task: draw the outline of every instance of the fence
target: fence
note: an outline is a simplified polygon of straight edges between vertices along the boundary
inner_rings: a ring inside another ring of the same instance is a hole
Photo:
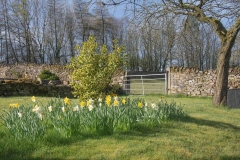
[[[139,74],[142,72],[136,72],[134,73],[126,73],[128,74],[123,77],[123,83],[122,88],[123,86],[123,91],[127,94],[143,94],[141,95],[150,94],[167,94],[167,73],[161,73],[147,74],[143,74],[145,73]]]

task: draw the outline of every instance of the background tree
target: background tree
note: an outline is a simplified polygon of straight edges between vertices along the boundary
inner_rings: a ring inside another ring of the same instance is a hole
[[[206,23],[212,26],[216,35],[217,35],[221,42],[221,46],[218,54],[217,71],[217,77],[215,90],[213,102],[214,105],[225,105],[227,101],[228,75],[229,64],[231,55],[231,51],[235,42],[238,33],[240,29],[240,1],[210,0],[192,0],[188,1],[178,0],[160,0],[158,1],[150,1],[152,2],[138,1],[134,6],[142,6],[137,8],[138,13],[142,16],[153,17],[160,17],[164,15],[173,13],[177,15],[183,15],[187,17],[191,16],[196,18],[200,22]],[[112,4],[117,4],[117,1],[110,0],[109,2]],[[132,3],[132,1],[128,1],[128,2]],[[123,2],[122,0],[118,2]]]

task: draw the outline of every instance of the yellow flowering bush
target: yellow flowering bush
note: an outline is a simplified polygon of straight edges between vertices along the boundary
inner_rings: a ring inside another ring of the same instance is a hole
[[[100,46],[97,42],[95,37],[90,36],[88,41],[84,42],[81,47],[79,46],[76,47],[80,54],[76,57],[72,58],[68,68],[72,69],[73,71],[70,76],[71,76],[71,84],[74,90],[73,94],[81,100],[86,100],[90,98],[95,99],[100,95],[104,95],[108,93],[108,89],[112,81],[112,78],[116,71],[123,69],[125,62],[123,57],[125,50],[123,46],[118,46],[117,41],[114,41],[114,46],[112,52],[109,51],[106,45]]]

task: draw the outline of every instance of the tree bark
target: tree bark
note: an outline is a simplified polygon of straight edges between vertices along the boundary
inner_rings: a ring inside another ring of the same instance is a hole
[[[222,43],[219,55],[218,56],[217,75],[217,77],[215,89],[213,103],[213,105],[217,106],[222,105],[226,105],[227,103],[227,97],[228,83],[228,79],[229,63],[231,55],[231,50],[235,42],[235,40],[240,29],[240,18],[238,18],[238,19],[234,25],[228,30],[224,36],[225,37],[220,37]]]
[[[217,76],[215,88],[213,103],[213,105],[217,106],[222,105],[226,105],[227,101],[227,96],[228,82],[228,78],[229,62],[231,55],[231,49],[232,44],[226,44],[221,47],[220,52],[218,59],[217,72]]]

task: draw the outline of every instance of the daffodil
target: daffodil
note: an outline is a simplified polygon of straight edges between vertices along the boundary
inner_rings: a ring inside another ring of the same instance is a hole
[[[157,109],[157,105],[156,104],[152,102],[151,105],[151,106],[153,109]]]
[[[73,111],[79,111],[79,108],[77,104],[73,109]]]
[[[122,99],[122,104],[126,104],[126,99]]]
[[[94,100],[90,99],[87,101],[87,106],[89,106],[93,104]]]
[[[85,102],[83,101],[80,102],[80,107],[84,108],[83,107],[85,106]]]
[[[48,108],[49,112],[52,112],[52,106],[49,106]]]
[[[43,118],[42,114],[41,113],[37,113],[38,118],[42,120]]]
[[[22,116],[22,113],[19,112],[17,113],[19,118],[23,117]]]
[[[9,108],[13,108],[13,104],[9,104]]]
[[[32,110],[32,112],[39,113],[41,112],[41,110],[40,106],[36,105],[35,106]]]
[[[114,96],[114,100],[118,100],[118,97],[116,96]]]
[[[60,108],[62,109],[62,112],[65,112],[65,110],[66,112],[65,107]]]
[[[106,100],[107,107],[108,106],[110,106],[111,102],[111,97],[112,96],[108,95],[105,100]]]
[[[9,108],[19,108],[19,103],[11,103],[13,104],[9,104]]]
[[[32,96],[31,99],[33,102],[36,102],[36,100],[34,96]]]
[[[114,106],[118,106],[119,105],[119,101],[118,100],[114,100],[113,106],[114,104]]]
[[[143,103],[141,102],[139,102],[138,105],[139,108],[142,108],[143,107]]]
[[[102,98],[99,98],[98,101],[100,104],[102,102]]]
[[[159,101],[160,102],[161,102],[163,97],[161,95]]]
[[[68,105],[70,104],[70,99],[66,97],[64,99],[64,103]]]
[[[94,107],[93,106],[91,103],[88,107],[89,111],[92,111]]]

